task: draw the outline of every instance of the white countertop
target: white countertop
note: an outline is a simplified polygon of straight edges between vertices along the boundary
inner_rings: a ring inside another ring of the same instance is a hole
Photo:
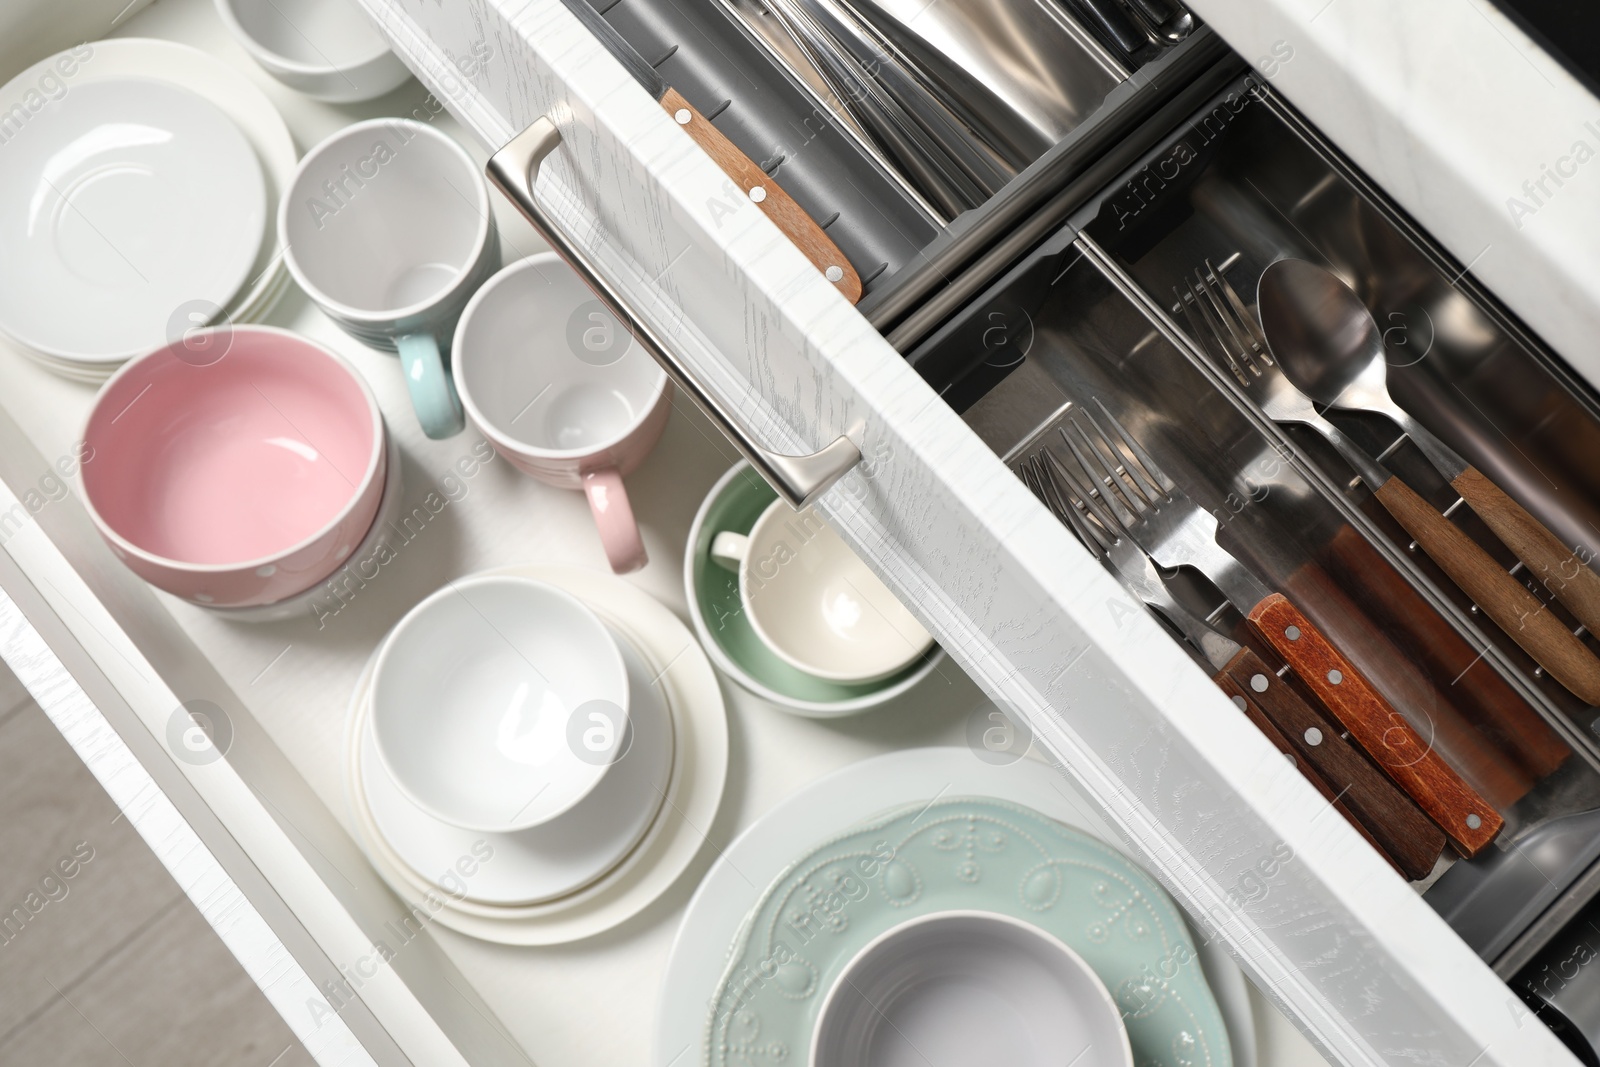
[[[346,697],[367,654],[404,609],[449,576],[494,562],[523,558],[604,569],[604,561],[584,497],[533,483],[501,463],[488,466],[438,531],[438,541],[408,560],[395,578],[375,584],[321,631],[308,619],[254,627],[228,623],[172,599],[164,602],[327,805],[348,823],[339,765]],[[683,880],[641,915],[607,934],[558,948],[520,949],[491,945],[435,928],[433,934],[540,1067],[632,1067],[649,1062],[651,1023],[670,945],[696,880],[716,855],[707,847]],[[831,770],[868,756],[909,746],[964,743],[967,715],[986,704],[979,690],[952,665],[896,704],[856,718],[826,722],[790,717],[725,683],[734,748],[723,809],[708,836],[720,847],[794,790]],[[689,524],[707,488],[737,457],[732,447],[685,401],[679,401],[661,445],[628,483],[653,563],[628,579],[686,618],[681,561]],[[415,81],[369,105],[334,106],[303,98],[272,80],[227,36],[208,0],[161,0],[118,25],[115,36],[159,37],[191,43],[244,71],[279,107],[302,150],[358,118],[412,112],[426,95]],[[470,432],[448,441],[428,441],[415,426],[394,358],[351,341],[292,287],[268,321],[310,336],[347,356],[371,382],[403,451],[409,497],[442,477],[477,438]],[[46,457],[62,454],[72,445],[94,390],[52,376],[0,341],[0,401]],[[1285,1018],[1253,990],[1261,1064],[1306,1067],[1324,1062]],[[544,247],[522,220],[497,197],[497,216],[508,261]],[[446,114],[434,120],[482,160],[483,154]]]
[[[1600,328],[1600,101],[1486,0],[1189,0],[1190,5],[1393,198],[1588,381],[1600,386],[1600,351],[1592,342]]]

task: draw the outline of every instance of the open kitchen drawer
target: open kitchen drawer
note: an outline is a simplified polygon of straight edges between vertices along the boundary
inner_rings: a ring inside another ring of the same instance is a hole
[[[850,307],[557,0],[361,0],[403,57],[488,152],[533,128],[524,159],[540,157],[534,196],[544,223],[760,466],[803,490],[819,469],[861,458],[817,500],[822,510],[994,699],[1021,719],[1202,928],[1225,939],[1254,980],[1334,1059],[1348,1063],[1566,1064],[1572,1059],[1487,964],[1320,797],[1006,466],[1007,442],[975,431],[957,412],[991,391],[903,356],[935,345],[1042,255],[1077,263],[1063,328],[1105,331],[1099,343],[1133,342],[1154,331],[1169,360],[1212,394],[1232,445],[1273,439],[1199,370],[1179,329],[1162,328],[1135,266],[1119,266],[1109,244],[1086,256],[1074,243],[1101,191],[1246,70],[1209,30],[1117,78],[1080,125],[989,201],[946,227],[846,136],[811,125],[805,87],[778,73],[719,7],[623,0],[640,41],[684,49],[683,68],[662,67],[703,112],[755,96],[762,105],[729,112],[729,134],[776,176],[829,230],[869,283],[861,310]],[[249,684],[239,689],[239,738],[224,764],[176,769],[167,786],[193,822],[216,818],[239,848],[213,846],[235,883],[266,882],[299,906],[272,924],[309,980],[320,988],[379,934],[382,886],[249,716]],[[8,544],[16,596],[88,696],[124,735],[161,731],[164,715],[192,693],[229,689],[147,589],[116,567],[80,516],[51,511]],[[421,950],[361,989],[347,1025],[378,1062],[524,1062],[444,955]],[[1587,788],[1595,746],[1575,708],[1561,706],[1502,648],[1483,666],[1574,754],[1560,772]],[[1323,496],[1301,550],[1340,522],[1368,530],[1314,461],[1289,449],[1291,477]],[[4,479],[19,495],[46,464],[19,436],[6,443]],[[1423,580],[1419,595],[1463,641],[1476,629],[1462,607]],[[1374,550],[1392,574],[1415,577],[1393,547]],[[1534,803],[1562,800],[1542,785],[1510,817],[1527,821]],[[346,659],[359,643],[354,632],[335,643]],[[832,447],[813,465],[782,461]]]
[[[723,178],[558,3],[462,5],[370,4],[370,8],[411,61],[491,150],[546,116],[561,136],[541,138],[534,198],[543,220],[703,398],[719,408],[732,435],[781,475],[776,455],[806,454],[835,442],[825,461],[854,457],[835,440],[845,434],[863,457],[818,504],[989,693],[1019,714],[1195,916],[1220,931],[1255,977],[1331,1055],[1348,1062],[1404,1062],[1420,1054],[1451,1062],[1567,1062],[1565,1053],[1493,971],[1341,820],[1322,818],[1326,804],[1239,714],[1156,622],[1143,613],[901,356],[991,283],[1007,263],[1040,241],[1245,68],[1241,60],[1200,54],[1204,36],[1162,71],[1190,58],[1190,81],[1144,97],[1150,107],[1120,124],[1119,156],[1061,179],[1010,220],[1013,230],[956,265],[949,289],[923,293],[889,313],[901,268],[882,271],[885,295],[853,312],[749,206],[716,196]],[[1587,723],[1537,691],[1502,650],[1489,653],[1496,673],[1578,757],[1568,766],[1580,797],[1593,776]],[[1149,302],[1103,249],[1093,266],[1107,301],[1149,326]],[[507,49],[508,63],[487,65],[469,81],[447,65],[485,39]],[[1478,632],[1437,586],[1420,579],[1421,594],[1461,637]],[[1333,478],[1290,448],[1297,476],[1327,495]],[[1286,845],[1295,855],[1260,893],[1258,865]],[[1173,359],[1183,357],[1185,341],[1169,326]],[[1385,565],[1415,577],[1389,546]]]

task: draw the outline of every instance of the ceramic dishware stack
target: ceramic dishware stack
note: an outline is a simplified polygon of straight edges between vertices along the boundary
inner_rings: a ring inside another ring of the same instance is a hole
[[[474,296],[457,326],[452,373],[469,420],[516,469],[548,485],[585,491],[612,570],[622,574],[644,566],[648,557],[622,479],[638,467],[660,439],[670,414],[671,385],[666,375],[566,264],[555,253],[542,253],[505,267]]]
[[[731,468],[708,493],[690,529],[683,572],[693,623],[704,647],[720,669],[744,688],[784,710],[811,717],[833,717],[858,713],[896,699],[939,668],[945,654],[891,593],[813,512],[793,513],[746,462]]]
[[[315,98],[336,103],[363,101],[385,94],[405,82],[411,74],[355,0],[216,0],[218,15],[248,53],[268,73],[290,87]]]
[[[0,239],[13,253],[0,262],[0,328],[32,359],[59,375],[81,381],[99,382],[137,353],[218,321],[249,322],[263,317],[284,289],[271,208],[294,166],[294,145],[273,106],[246,78],[194,49],[168,42],[127,39],[82,44],[31,66],[0,90],[6,114],[27,116],[8,130],[5,156],[0,161],[0,192],[11,209],[0,213]]]
[[[708,825],[719,802],[727,761],[726,720],[713,673],[683,625],[647,595],[609,575],[524,565],[454,580],[411,610],[381,643],[353,693],[344,773],[363,848],[396,892],[426,908],[441,924],[482,939],[514,944],[552,944],[589,936],[634,915],[675,881],[705,840],[693,827]]]
[[[132,360],[108,381],[94,400],[83,434],[82,484],[86,509],[115,554],[134,572],[167,592],[206,607],[257,610],[305,594],[341,566],[374,530],[389,489],[390,447],[376,400],[360,375],[341,357],[302,337],[269,326],[202,329]]]
[[[445,438],[465,427],[447,364],[452,332],[470,297],[498,266],[499,246],[486,182],[469,155],[448,134],[409,119],[376,119],[348,126],[308,151],[278,208],[278,231],[288,269],[302,289],[343,330],[372,347],[397,352],[418,421],[428,437]]]
[[[1254,1044],[1245,981],[1220,944],[1197,943],[1177,906],[1151,878],[1100,837],[1108,832],[1051,766],[1027,757],[1001,765],[977,760],[966,747],[897,751],[846,766],[782,801],[728,846],[691,901],[669,958],[658,1010],[654,1056],[731,1067],[780,1049],[786,1062],[831,1067],[993,1063],[1179,1067],[1254,1067]]]

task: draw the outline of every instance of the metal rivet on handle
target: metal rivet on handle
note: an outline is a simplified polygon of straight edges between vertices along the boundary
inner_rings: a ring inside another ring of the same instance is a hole
[[[1253,675],[1250,681],[1251,688],[1255,691],[1259,693],[1265,692],[1269,686],[1269,680],[1265,675],[1258,673]]]
[[[1314,747],[1320,745],[1323,739],[1323,735],[1319,728],[1315,727],[1309,727],[1304,734],[1304,739],[1308,745]]]
[[[1234,704],[1241,710],[1246,710],[1248,705],[1242,696],[1235,695],[1231,699]]]
[[[1298,627],[1291,625],[1285,629],[1285,636],[1291,641],[1296,641],[1300,638],[1301,633]]]
[[[686,108],[680,108],[674,114],[674,118],[677,123],[681,125],[685,125],[689,124],[692,118],[692,113]]]
[[[836,283],[842,280],[844,276],[843,269],[836,265],[830,265],[824,272],[826,280]]]
[[[1327,672],[1327,679],[1330,684],[1337,685],[1342,682],[1342,674],[1338,669],[1334,669]]]
[[[1469,814],[1466,818],[1465,822],[1469,829],[1477,830],[1481,827],[1482,821],[1479,815],[1475,814]]]
[[[749,191],[749,197],[752,202],[759,203],[763,202],[767,197],[767,193],[764,187],[756,186]]]

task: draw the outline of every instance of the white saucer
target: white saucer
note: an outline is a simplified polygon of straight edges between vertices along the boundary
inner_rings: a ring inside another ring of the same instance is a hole
[[[704,830],[714,821],[726,780],[729,752],[727,716],[716,675],[691,633],[670,610],[623,579],[610,574],[563,568],[526,565],[498,568],[484,573],[521,575],[550,583],[578,597],[639,652],[672,714],[673,764],[665,802],[639,844],[614,868],[580,891],[542,904],[497,907],[441,894],[436,887],[410,870],[379,833],[357,778],[356,735],[348,732],[344,768],[347,800],[355,817],[359,842],[378,872],[405,901],[421,903],[430,897],[440,905],[430,909],[434,920],[448,928],[486,941],[526,946],[568,943],[601,933],[636,915],[675,883],[705,844]],[[360,724],[358,716],[351,714],[350,727]]]
[[[498,906],[543,903],[583,889],[621,862],[640,840],[657,816],[670,783],[673,743],[671,715],[643,660],[627,638],[614,633],[627,668],[631,697],[628,711],[632,737],[628,747],[593,791],[567,812],[548,823],[515,833],[484,833],[463,829],[435,818],[408,799],[388,775],[378,753],[372,722],[372,660],[357,683],[356,713],[359,744],[357,773],[375,824],[395,852],[413,872],[438,886],[440,873],[453,870],[460,857],[492,852],[470,877],[460,877],[468,900]]]
[[[708,1000],[719,987],[738,931],[768,885],[809,848],[877,813],[946,796],[983,796],[1022,805],[1119,848],[1115,836],[1064,777],[1044,762],[1030,758],[999,766],[982,761],[968,748],[940,747],[893,752],[852,764],[821,778],[788,797],[746,829],[723,853],[700,883],[676,934],[661,985],[651,1062],[657,1064],[704,1064]],[[1224,1020],[1236,1067],[1256,1067],[1254,1021],[1244,977],[1221,943],[1195,936],[1200,962]]]
[[[250,144],[262,171],[268,208],[275,205],[297,166],[298,152],[286,124],[266,95],[244,74],[193,47],[165,40],[122,38],[97,41],[40,61],[11,80],[0,92],[6,108],[49,73],[60,78],[57,62],[89,50],[88,58],[70,60],[71,76],[64,79],[69,89],[109,79],[136,77],[184,88],[207,100],[231,119]],[[267,210],[262,221],[262,233],[245,283],[212,321],[261,322],[288,288],[289,277],[277,242],[273,211]],[[116,370],[122,360],[79,362],[63,359],[18,346],[21,351],[57,375],[88,384],[98,384]]]
[[[0,329],[43,354],[72,362],[121,361],[169,339],[172,318],[185,304],[219,308],[231,301],[247,279],[262,243],[268,202],[262,170],[248,139],[222,111],[194,92],[159,81],[131,77],[82,83],[46,105],[8,141],[0,166],[0,242],[9,250],[0,263]]]

